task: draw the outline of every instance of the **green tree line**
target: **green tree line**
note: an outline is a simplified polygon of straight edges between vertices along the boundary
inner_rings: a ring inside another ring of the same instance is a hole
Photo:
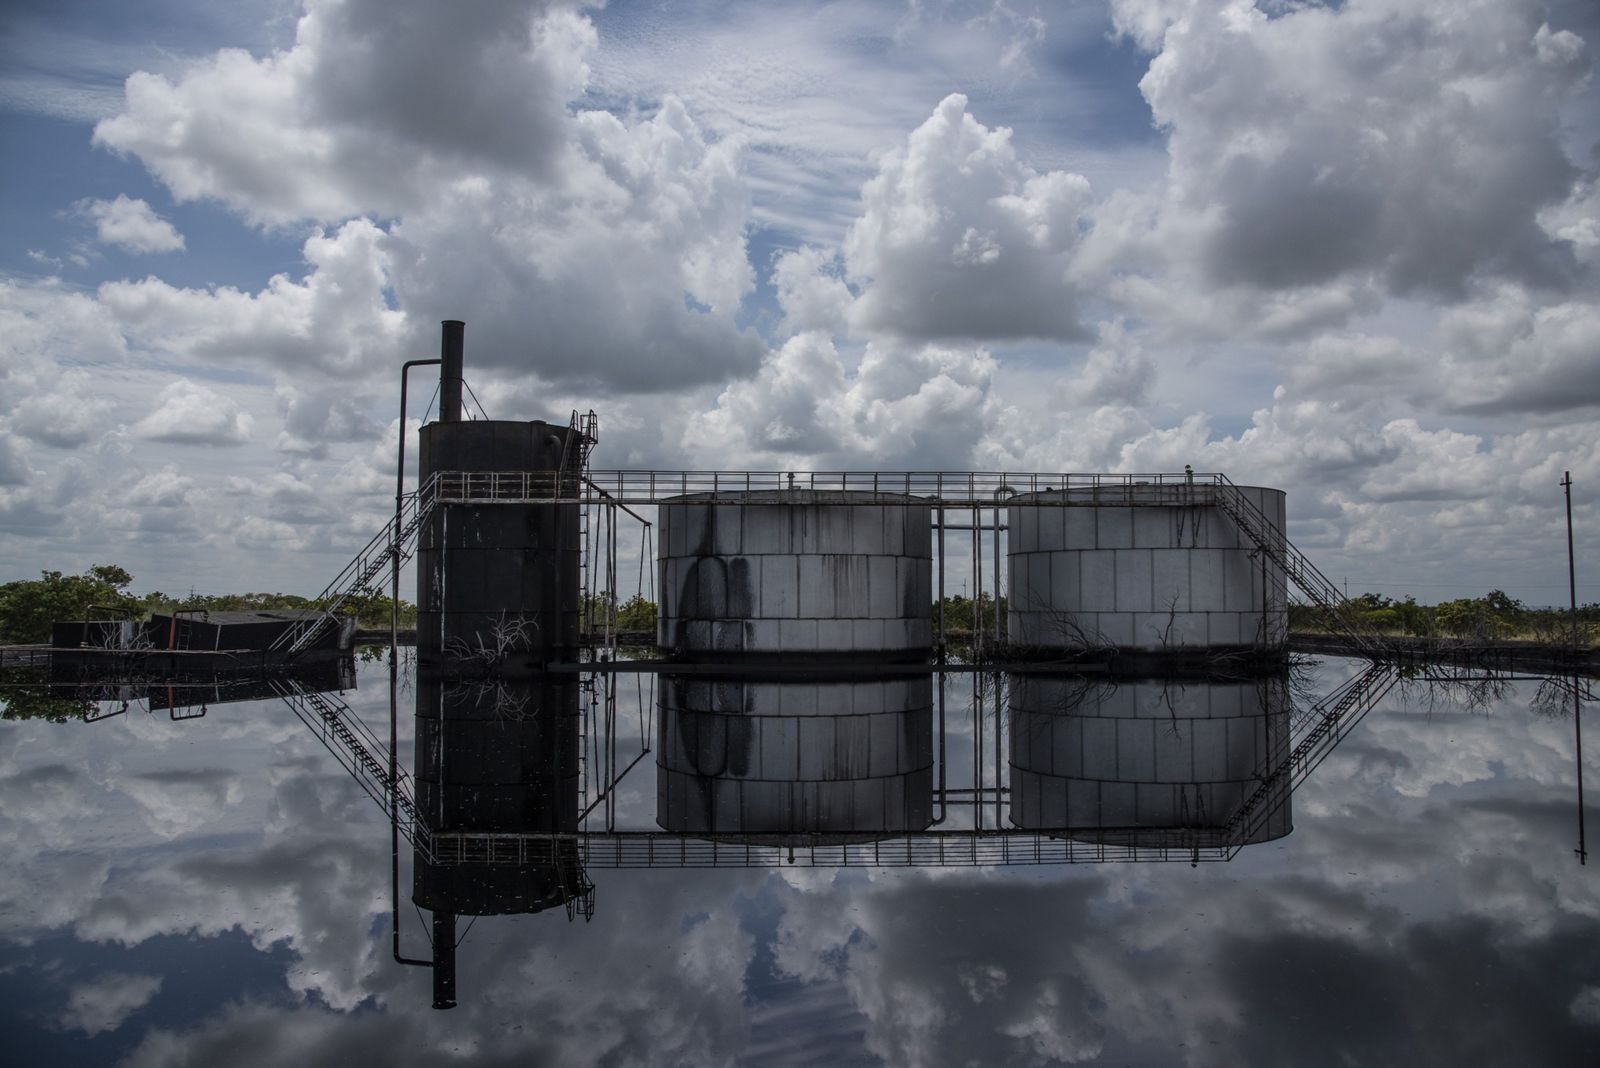
[[[1446,637],[1483,640],[1523,639],[1563,644],[1571,640],[1573,616],[1568,609],[1531,607],[1497,589],[1481,597],[1455,599],[1432,605],[1419,604],[1412,596],[1398,600],[1374,593],[1365,593],[1348,601],[1370,629],[1380,633],[1428,637]],[[1311,606],[1290,604],[1290,630],[1313,633],[1328,630],[1326,620]],[[1600,634],[1600,602],[1581,605],[1577,613],[1580,643],[1593,643]]]
[[[257,592],[230,594],[192,594],[178,598],[156,590],[138,597],[126,591],[134,575],[117,565],[97,565],[76,576],[45,570],[38,579],[18,580],[0,585],[0,644],[24,644],[48,642],[52,622],[86,619],[147,619],[153,614],[169,614],[176,610],[207,611],[254,611],[316,608],[316,600],[293,594]],[[388,595],[374,592],[349,596],[340,609],[344,614],[356,616],[361,627],[386,628],[390,621],[391,601]],[[416,607],[402,598],[399,603],[401,627],[416,626]]]

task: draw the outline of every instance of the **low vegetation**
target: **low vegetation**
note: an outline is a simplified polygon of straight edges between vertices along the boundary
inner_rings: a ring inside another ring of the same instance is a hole
[[[119,565],[97,565],[78,575],[66,575],[57,571],[43,571],[39,579],[11,581],[0,586],[0,644],[24,644],[48,642],[52,622],[87,619],[141,619],[178,610],[201,611],[254,611],[316,608],[317,602],[299,595],[279,593],[193,594],[180,598],[156,591],[138,597],[126,591],[134,576]],[[375,593],[348,597],[341,608],[342,613],[356,616],[361,627],[388,628],[392,602],[387,595]],[[400,624],[405,629],[416,625],[416,606],[400,599]]]
[[[1573,614],[1567,609],[1530,607],[1497,589],[1479,598],[1456,599],[1433,605],[1418,604],[1413,597],[1395,600],[1380,594],[1366,593],[1350,601],[1370,629],[1383,634],[1428,637],[1442,637],[1485,641],[1522,640],[1565,645],[1572,640]],[[1329,628],[1322,615],[1308,605],[1290,605],[1290,631],[1306,633],[1326,632]],[[1594,644],[1600,637],[1600,602],[1579,606],[1577,617],[1580,644]]]

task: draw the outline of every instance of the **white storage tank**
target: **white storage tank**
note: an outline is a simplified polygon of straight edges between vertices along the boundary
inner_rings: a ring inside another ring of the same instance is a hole
[[[1218,487],[1139,483],[1038,492],[1013,498],[1008,509],[1008,632],[1013,646],[1051,650],[1105,647],[1143,651],[1281,649],[1287,642],[1287,578],[1212,500]],[[1285,494],[1273,488],[1238,486],[1220,492],[1235,492],[1266,516],[1281,548],[1286,523]]]
[[[926,675],[883,679],[724,679],[664,677],[660,698],[660,744],[657,751],[658,825],[668,831],[690,834],[725,834],[756,842],[788,842],[804,836],[827,835],[836,841],[881,838],[924,830],[932,821],[933,757],[932,678]]]
[[[1244,682],[1153,680],[1116,683],[1065,676],[1016,675],[1011,678],[1010,819],[1016,826],[1078,839],[1127,844],[1170,844],[1186,837],[1201,845],[1226,845],[1228,823],[1289,752],[1291,702],[1284,679],[1270,676]],[[1248,843],[1280,838],[1293,830],[1287,777],[1250,810]]]
[[[691,495],[672,498],[660,505],[659,563],[662,598],[657,644],[668,654],[690,659],[775,655],[856,656],[878,660],[923,660],[932,650],[930,611],[932,599],[931,508],[913,497],[858,491],[785,490]]]

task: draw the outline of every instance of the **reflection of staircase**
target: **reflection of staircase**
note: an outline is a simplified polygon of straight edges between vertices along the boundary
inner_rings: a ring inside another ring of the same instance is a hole
[[[1214,490],[1215,504],[1229,516],[1246,536],[1288,579],[1342,636],[1354,643],[1364,656],[1377,661],[1383,656],[1382,643],[1367,627],[1333,583],[1322,574],[1309,559],[1289,542],[1285,534],[1225,475],[1217,474]]]
[[[424,853],[428,852],[426,828],[418,821],[407,773],[397,768],[395,779],[391,784],[386,760],[379,757],[388,748],[361,721],[343,700],[332,695],[305,690],[296,678],[286,677],[270,680],[274,691],[319,739],[339,763],[388,816],[393,803],[402,821],[402,833]]]
[[[1312,707],[1301,721],[1311,725],[1282,761],[1263,775],[1257,787],[1227,822],[1225,839],[1232,851],[1249,842],[1274,812],[1337,745],[1399,680],[1400,674],[1391,664],[1376,661]]]
[[[317,598],[320,614],[315,618],[285,630],[270,648],[292,657],[310,647],[330,630],[339,626],[338,609],[353,595],[371,592],[375,578],[392,568],[391,559],[397,555],[401,564],[409,560],[414,550],[417,533],[438,499],[439,474],[435,473],[415,492],[406,496],[399,515],[388,520],[382,528],[350,563],[346,565]]]

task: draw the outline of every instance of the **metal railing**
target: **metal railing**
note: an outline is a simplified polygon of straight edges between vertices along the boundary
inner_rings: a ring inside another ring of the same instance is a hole
[[[1364,656],[1375,661],[1385,658],[1381,641],[1372,633],[1336,586],[1301,552],[1287,538],[1286,534],[1225,476],[1217,475],[1213,502],[1236,523],[1241,531],[1326,619],[1340,635],[1350,640]]]
[[[399,516],[388,520],[366,545],[335,577],[317,598],[321,614],[313,620],[288,629],[269,647],[292,656],[308,648],[331,627],[339,626],[338,610],[352,595],[370,590],[375,579],[391,567],[391,560],[397,553],[402,564],[411,558],[415,545],[417,533],[439,499],[440,477],[436,474],[407,496]]]

